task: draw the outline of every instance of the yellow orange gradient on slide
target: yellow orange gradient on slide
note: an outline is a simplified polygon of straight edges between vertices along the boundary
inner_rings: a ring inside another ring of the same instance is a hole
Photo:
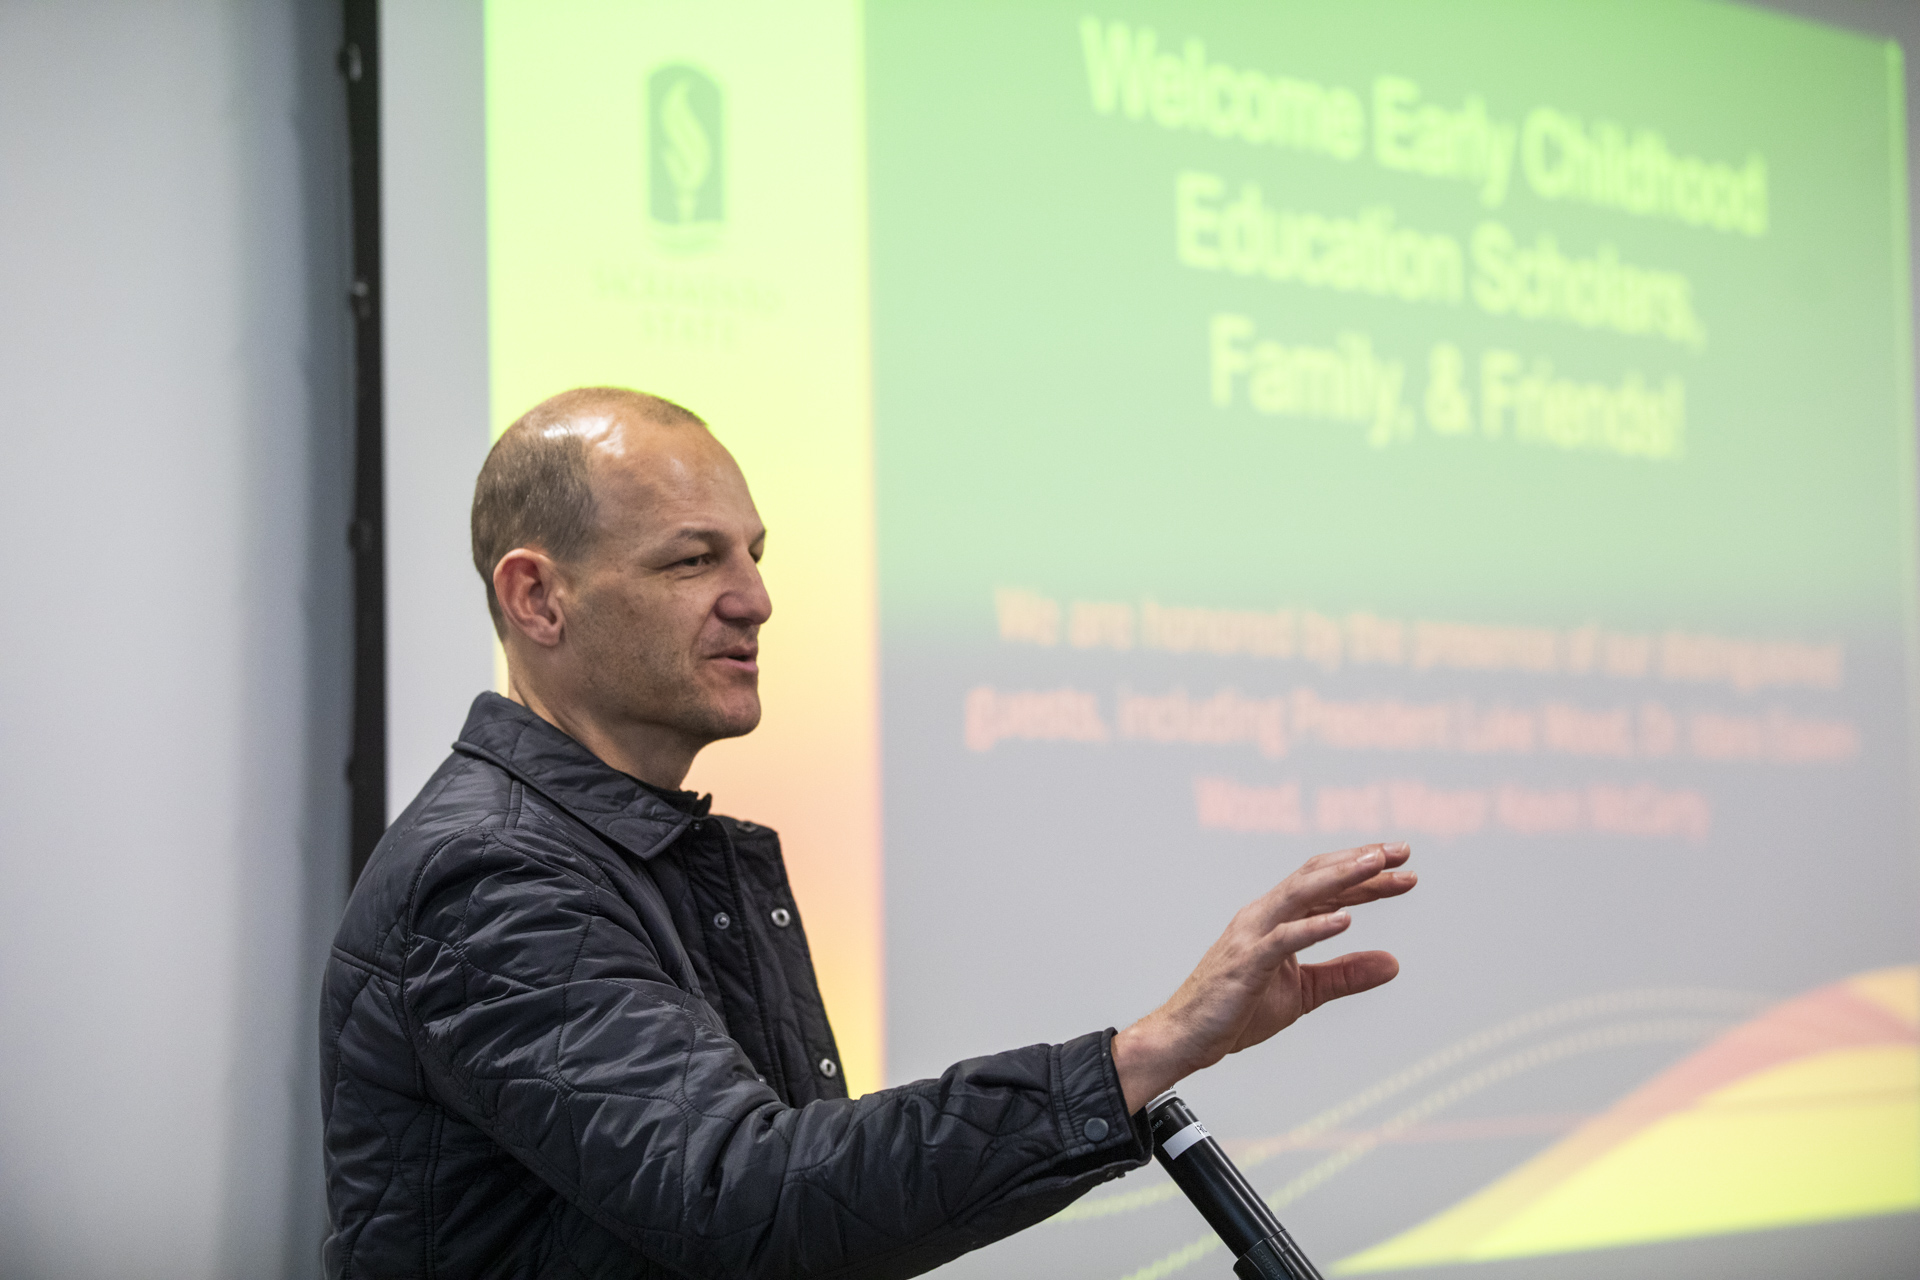
[[[769,533],[764,571],[775,612],[762,635],[761,728],[703,752],[685,786],[714,793],[716,810],[778,829],[849,1088],[857,1095],[884,1083],[882,896],[863,84],[859,8],[852,0],[695,5],[603,0],[488,0],[487,9],[489,292],[494,433],[538,401],[566,387],[615,383],[665,395],[702,414],[741,464]],[[708,245],[669,244],[648,228],[646,77],[664,65],[696,66],[719,87],[721,115],[707,124],[726,195],[724,217]]]
[[[1728,1033],[1526,1164],[1426,1223],[1339,1263],[1335,1274],[1353,1274],[1558,1253],[1909,1211],[1920,1207],[1920,968],[1905,967],[1866,974],[1793,1000]],[[1756,1069],[1704,1090],[1699,1083],[1744,1062]]]

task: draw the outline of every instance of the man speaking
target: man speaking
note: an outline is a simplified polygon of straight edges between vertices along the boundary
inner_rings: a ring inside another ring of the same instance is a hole
[[[1030,1225],[1150,1158],[1142,1106],[1186,1075],[1266,1039],[1318,1005],[1389,981],[1398,965],[1381,951],[1301,965],[1295,953],[1346,929],[1349,907],[1411,889],[1404,844],[1317,856],[1239,913],[1166,1004],[1130,1027],[960,1062],[940,1077],[849,1099],[774,832],[708,812],[706,799],[678,789],[700,749],[758,724],[759,633],[772,608],[757,567],[766,537],[740,470],[699,418],[673,403],[631,391],[595,387],[554,396],[517,421],[494,446],[475,487],[472,546],[508,663],[509,696],[480,695],[450,756],[380,842],[353,894],[326,970],[322,1020],[323,1104],[331,1231],[324,1258],[329,1277],[896,1277],[913,1275]]]

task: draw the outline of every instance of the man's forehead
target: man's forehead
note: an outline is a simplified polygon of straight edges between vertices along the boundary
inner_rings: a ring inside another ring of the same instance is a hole
[[[640,412],[629,406],[607,405],[603,407],[579,408],[560,419],[538,427],[539,435],[549,439],[572,437],[582,441],[597,460],[610,460],[655,452],[665,444],[685,442],[717,444],[707,429],[696,420],[675,420]]]
[[[703,427],[620,423],[590,444],[588,465],[595,480],[620,485],[638,485],[654,489],[677,490],[702,487],[739,476],[730,454]]]
[[[576,412],[562,419],[545,424],[536,430],[542,438],[555,440],[570,437],[579,438],[590,446],[603,445],[612,437],[617,437],[620,425],[620,416],[609,411],[601,413]]]
[[[604,435],[597,437],[589,455],[590,479],[603,519],[624,522],[639,520],[666,534],[685,528],[716,528],[716,520],[728,525],[758,522],[743,476],[729,453],[705,429],[696,425],[615,423]]]

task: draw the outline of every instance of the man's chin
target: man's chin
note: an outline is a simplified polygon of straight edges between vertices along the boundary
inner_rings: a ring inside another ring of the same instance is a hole
[[[710,740],[719,740],[743,736],[753,731],[761,721],[761,709],[757,696],[749,703],[737,702],[730,706],[711,708],[705,730]]]
[[[760,718],[757,714],[752,717],[730,722],[713,735],[714,741],[744,736],[752,732],[758,725]]]

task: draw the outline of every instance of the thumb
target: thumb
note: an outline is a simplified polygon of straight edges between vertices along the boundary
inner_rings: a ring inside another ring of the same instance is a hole
[[[1398,962],[1392,954],[1382,951],[1348,953],[1329,961],[1301,966],[1302,985],[1306,996],[1304,1012],[1336,999],[1373,989],[1393,979],[1399,972]]]

